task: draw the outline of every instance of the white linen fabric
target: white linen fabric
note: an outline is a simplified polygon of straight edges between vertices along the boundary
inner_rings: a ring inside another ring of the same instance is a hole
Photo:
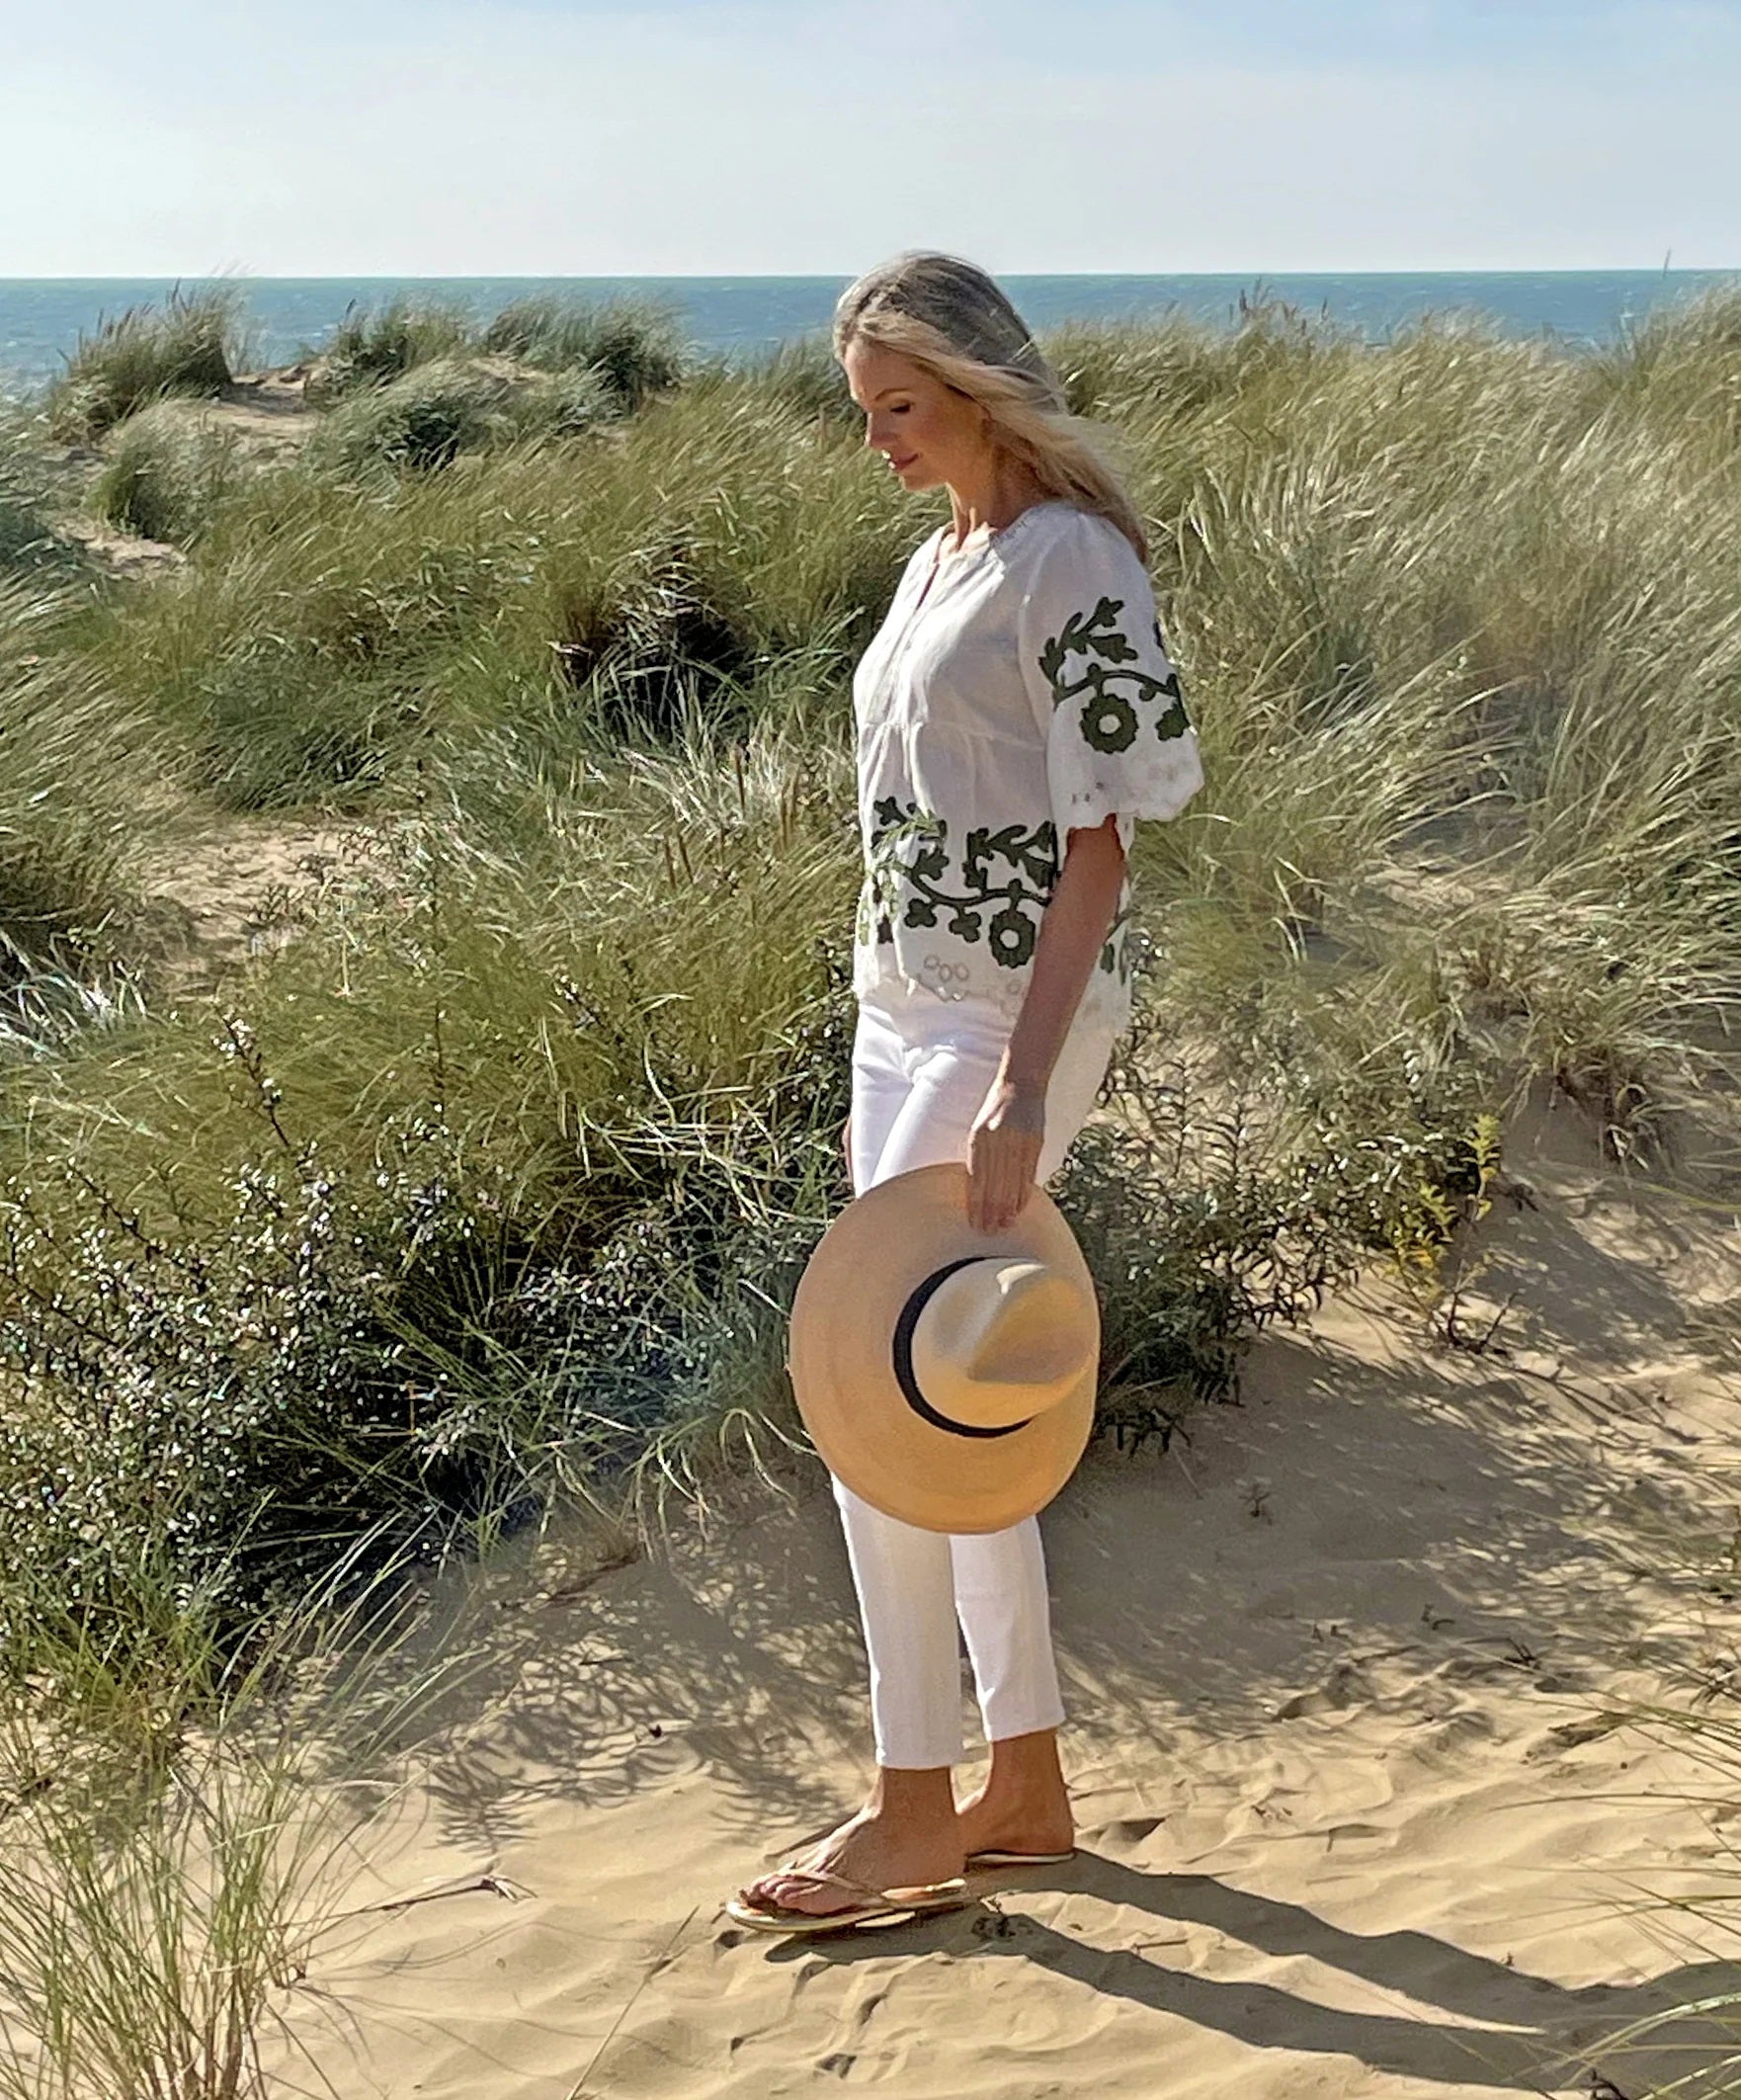
[[[923,987],[944,997],[988,999],[1014,1021],[1025,995],[1041,919],[1063,862],[1069,832],[1114,817],[1127,857],[1137,817],[1173,818],[1203,783],[1199,749],[1157,617],[1150,578],[1131,545],[1112,522],[1062,499],[1036,503],[999,531],[977,530],[947,555],[942,526],[909,558],[882,626],[854,672],[860,818],[866,869],[855,925],[854,988],[861,999],[885,986]],[[1077,1013],[1120,1028],[1130,1015],[1130,970],[1125,949],[1131,883],[1127,865],[1115,917]]]
[[[1065,1718],[1053,1651],[1042,1542],[1036,1516],[990,1534],[949,1535],[914,1527],[871,1506],[836,1477],[834,1483],[866,1639],[876,1763],[915,1770],[953,1765],[965,1755],[957,1626],[965,1641],[986,1741],[1059,1726]],[[942,1162],[965,1162],[971,1126],[995,1078],[1010,1025],[997,1009],[973,998],[948,1004],[919,988],[867,1001],[859,1006],[852,1064],[851,1168],[855,1196],[902,1173]],[[1077,1014],[1046,1084],[1044,1140],[1035,1172],[1040,1186],[1055,1176],[1097,1098],[1117,1037],[1116,1027]]]

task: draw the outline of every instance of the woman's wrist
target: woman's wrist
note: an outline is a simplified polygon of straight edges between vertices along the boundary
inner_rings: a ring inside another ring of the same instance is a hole
[[[1025,1056],[1012,1046],[1006,1046],[998,1066],[997,1083],[1017,1100],[1036,1100],[1043,1104],[1049,1083],[1050,1064],[1042,1066],[1031,1055]]]

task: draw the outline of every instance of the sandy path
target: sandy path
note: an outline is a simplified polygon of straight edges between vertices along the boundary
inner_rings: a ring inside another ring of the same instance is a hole
[[[1605,1701],[1667,1692],[1735,1657],[1735,1592],[1688,1558],[1693,1535],[1732,1532],[1741,1390],[1712,1344],[1741,1261],[1732,1216],[1653,1198],[1630,1202],[1610,1176],[1563,1160],[1536,1173],[1537,1203],[1497,1223],[1496,1301],[1515,1288],[1511,1361],[1429,1349],[1389,1305],[1354,1299],[1254,1353],[1241,1404],[1202,1415],[1183,1455],[1095,1453],[1044,1519],[1071,1723],[1065,1740],[1084,1852],[1068,1869],[1029,1871],[963,1913],[809,1944],[741,1934],[718,1911],[729,1890],[856,1800],[869,1772],[856,1618],[831,1504],[821,1495],[746,1518],[551,1603],[507,1559],[468,1580],[448,1639],[476,1641],[479,1673],[364,1839],[347,1900],[361,1905],[492,1875],[500,1884],[356,1919],[332,1932],[284,2008],[336,2093],[474,2100],[759,2100],[867,2084],[911,2097],[1408,2100],[1486,2092],[1625,2096],[1713,2059],[1707,2028],[1698,2053],[1631,2055],[1605,2040],[1646,2012],[1741,1977],[1741,1938],[1701,1951],[1621,1906],[1636,1890],[1708,1886],[1722,1820],[1675,1797],[1731,1782],[1653,1733],[1604,1718]],[[285,2091],[323,2089],[279,2054]]]
[[[298,933],[307,909],[328,882],[341,880],[372,852],[372,830],[366,817],[313,820],[225,812],[198,827],[185,819],[172,848],[149,857],[139,869],[139,884],[150,902],[153,924],[150,940],[156,998],[164,1005],[210,994],[225,974],[248,960],[282,947]]]

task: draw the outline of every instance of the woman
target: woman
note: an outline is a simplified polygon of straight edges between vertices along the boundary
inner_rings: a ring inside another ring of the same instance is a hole
[[[1008,298],[981,270],[948,255],[908,252],[857,281],[838,301],[832,343],[874,449],[909,491],[948,486],[953,514],[910,557],[884,624],[854,674],[860,810],[866,867],[855,937],[857,1026],[846,1148],[855,1194],[916,1167],[964,1160],[972,1226],[1000,1230],[1054,1172],[1097,1096],[1115,1040],[1129,1017],[1126,859],[1136,816],[1172,817],[1202,783],[1197,748],[1155,614],[1141,522]],[[971,1538],[922,1531],[884,1515],[835,1481],[869,1652],[878,1778],[865,1806],[790,1865],[747,1886],[739,1899],[762,1913],[810,1917],[854,1906],[863,1890],[928,1886],[959,1875],[978,1853],[1055,1856],[1070,1851],[1074,1827],[1055,1737],[1062,1720],[1037,1521]],[[956,1806],[950,1768],[963,1756],[956,1615],[971,1660],[992,1764],[984,1788]]]

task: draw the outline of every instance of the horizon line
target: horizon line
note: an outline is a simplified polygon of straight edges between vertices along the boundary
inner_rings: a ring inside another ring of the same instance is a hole
[[[0,284],[203,283],[365,283],[382,281],[445,283],[565,282],[770,283],[852,281],[860,272],[706,272],[432,271],[254,272],[228,269],[203,272],[154,271],[75,273],[0,272]],[[1674,277],[1741,274],[1741,261],[1732,264],[1520,266],[1440,265],[1405,268],[1307,267],[1276,269],[1063,271],[1006,269],[992,273],[1001,279],[1109,280],[1133,279],[1261,280],[1267,278],[1548,277],[1601,276]]]

